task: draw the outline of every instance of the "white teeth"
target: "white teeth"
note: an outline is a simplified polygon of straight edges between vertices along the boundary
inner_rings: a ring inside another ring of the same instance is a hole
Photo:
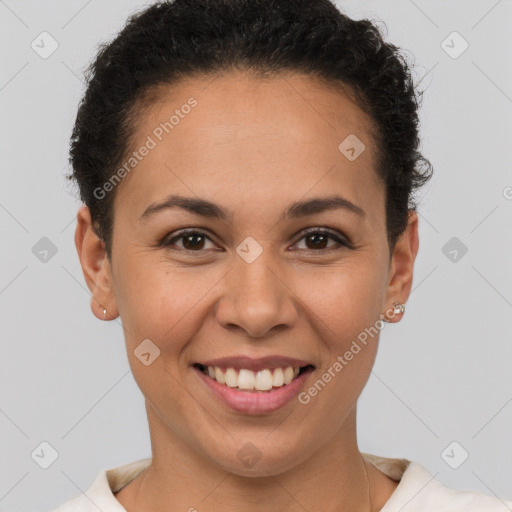
[[[263,391],[271,389],[273,386],[273,382],[272,375],[269,369],[265,369],[257,372],[255,385],[255,389]]]
[[[238,380],[238,386],[240,389],[249,390],[254,389],[255,385],[255,380],[254,372],[246,369],[241,369],[239,373]]]
[[[291,367],[267,369],[256,372],[246,369],[237,370],[233,368],[228,368],[224,371],[218,367],[208,367],[205,371],[210,377],[220,383],[232,388],[237,388],[241,390],[248,391],[254,390],[259,391],[266,391],[289,384],[299,375],[300,367]]]
[[[220,368],[216,367],[215,368],[215,380],[221,384],[224,384],[225,382],[225,378],[223,373]]]
[[[284,385],[284,376],[283,371],[281,368],[277,368],[274,370],[273,379],[273,386],[275,387],[279,387],[283,385]]]
[[[293,379],[294,371],[292,367],[287,367],[284,372],[284,382],[287,386]]]
[[[238,376],[236,371],[232,368],[228,368],[226,371],[225,376],[225,384],[229,387],[237,387],[238,385]]]

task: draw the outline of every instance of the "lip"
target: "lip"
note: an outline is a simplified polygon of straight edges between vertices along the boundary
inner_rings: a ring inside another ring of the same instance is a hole
[[[194,365],[193,369],[198,376],[205,384],[221,401],[232,409],[245,414],[258,415],[271,413],[283,407],[291,402],[301,391],[306,381],[314,370],[312,364],[307,370],[297,376],[290,384],[279,387],[274,390],[261,392],[255,391],[241,391],[219,383],[202,372],[203,371]]]
[[[278,355],[270,355],[259,358],[253,358],[246,356],[235,356],[203,361],[199,361],[196,363],[206,366],[225,368],[243,369],[242,368],[254,371],[258,371],[266,369],[271,369],[281,367],[302,367],[310,365],[314,366],[311,362]]]

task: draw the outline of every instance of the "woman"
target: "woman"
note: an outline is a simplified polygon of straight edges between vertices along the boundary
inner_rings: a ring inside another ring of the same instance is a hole
[[[414,192],[431,177],[431,165],[419,152],[417,96],[407,65],[395,46],[384,42],[377,28],[367,20],[354,21],[339,12],[330,0],[178,0],[158,3],[133,16],[114,41],[102,47],[92,67],[72,136],[70,158],[84,205],[78,212],[75,240],[84,275],[92,294],[91,309],[100,320],[122,319],[131,371],[145,398],[153,457],[101,472],[87,493],[63,504],[57,512],[97,509],[108,511],[342,511],[504,511],[504,501],[479,493],[447,489],[416,462],[360,453],[356,435],[356,405],[374,364],[381,327],[401,320],[410,291],[419,240]]]

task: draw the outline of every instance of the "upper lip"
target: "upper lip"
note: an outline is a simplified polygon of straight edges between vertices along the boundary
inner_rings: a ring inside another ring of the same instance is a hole
[[[211,360],[201,361],[197,363],[205,366],[227,368],[246,369],[254,371],[284,367],[301,367],[310,365],[314,366],[310,362],[303,360],[277,355],[270,355],[259,358],[253,358],[246,356],[236,356],[213,359]]]

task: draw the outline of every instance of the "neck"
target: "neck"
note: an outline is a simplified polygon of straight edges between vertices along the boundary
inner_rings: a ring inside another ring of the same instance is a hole
[[[266,509],[288,512],[303,510],[370,512],[370,503],[377,505],[374,499],[377,469],[370,464],[366,466],[357,446],[355,423],[356,409],[350,412],[341,428],[333,438],[313,447],[311,455],[285,468],[268,467],[259,476],[246,476],[225,470],[185,443],[161,423],[161,419],[148,407],[148,417],[151,433],[153,458],[151,465],[115,496],[126,509],[141,512],[162,512],[170,510],[225,512],[239,511],[242,503],[244,511],[254,512]],[[369,497],[369,482],[372,493],[372,501]]]

